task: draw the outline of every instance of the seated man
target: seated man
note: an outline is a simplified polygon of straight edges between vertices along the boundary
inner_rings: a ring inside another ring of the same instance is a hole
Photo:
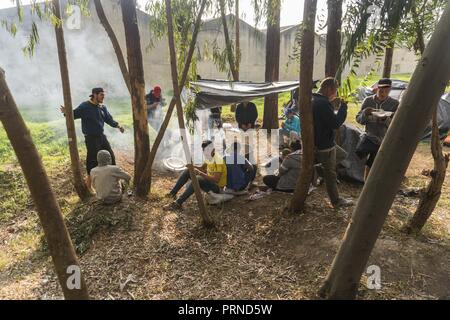
[[[256,172],[253,166],[245,157],[241,152],[241,147],[239,143],[235,142],[233,144],[231,153],[225,157],[225,161],[227,166],[227,188],[226,192],[233,194],[239,194],[243,192],[250,184],[255,178]]]
[[[227,168],[222,157],[217,154],[211,141],[207,141],[202,144],[203,155],[205,159],[205,163],[202,168],[195,168],[195,170],[200,187],[205,192],[211,194],[211,192],[215,194],[220,194],[222,188],[226,187],[227,181]],[[163,210],[182,210],[182,204],[194,194],[194,188],[190,182],[182,195],[171,204],[164,206]],[[190,174],[188,169],[186,169],[179,178],[176,184],[167,196],[175,198],[180,190],[190,181]]]
[[[300,122],[300,118],[295,114],[295,110],[293,108],[289,108],[285,110],[286,121],[282,123],[281,127],[283,127],[279,130],[280,138],[280,148],[284,148],[292,142],[300,140],[300,133],[301,129]],[[286,144],[286,138],[289,141]]]
[[[277,175],[273,175],[265,176],[263,179],[264,184],[271,189],[282,192],[293,193],[295,189],[300,175],[301,163],[301,143],[298,141],[291,144],[291,149],[293,152],[286,157],[282,163],[280,167],[279,171]]]
[[[131,176],[115,165],[111,165],[112,161],[111,154],[105,150],[100,150],[97,155],[98,166],[91,170],[91,175],[93,186],[96,192],[97,198],[102,200],[106,204],[114,204],[120,202],[124,191],[121,182],[122,179],[127,183],[129,183]]]

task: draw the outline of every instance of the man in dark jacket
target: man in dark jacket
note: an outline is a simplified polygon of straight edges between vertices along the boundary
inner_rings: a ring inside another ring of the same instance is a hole
[[[236,121],[239,125],[239,129],[246,131],[250,129],[254,129],[255,127],[256,122],[258,118],[258,113],[257,108],[255,104],[251,102],[246,102],[239,104],[236,109]]]
[[[371,168],[374,162],[382,142],[385,136],[396,111],[397,111],[399,105],[399,101],[390,97],[389,95],[391,91],[392,83],[391,79],[380,79],[377,85],[377,90],[376,94],[365,99],[359,112],[356,117],[357,122],[366,126],[366,132],[362,138],[357,153],[361,158],[366,158],[365,180],[367,180]]]
[[[97,157],[98,152],[102,150],[106,150],[111,154],[112,160],[112,165],[116,164],[114,154],[107,138],[104,134],[104,124],[106,123],[110,126],[118,129],[123,134],[125,129],[116,122],[103,104],[105,96],[104,90],[101,88],[94,88],[90,96],[90,100],[82,103],[80,106],[73,111],[74,119],[81,119],[82,125],[82,131],[85,137],[85,142],[87,150],[86,166],[88,177],[86,182],[89,189],[92,190],[92,186],[90,174],[92,169],[98,166]],[[61,105],[61,111],[65,116],[65,108]]]
[[[335,131],[345,122],[347,115],[347,104],[342,103],[336,115],[332,103],[337,97],[338,83],[334,78],[327,78],[322,81],[318,94],[313,94],[312,108],[313,110],[315,136],[316,158],[318,163],[322,164],[324,177],[328,195],[334,208],[347,207],[353,205],[352,201],[340,198],[337,183],[336,162],[337,148],[335,140]]]

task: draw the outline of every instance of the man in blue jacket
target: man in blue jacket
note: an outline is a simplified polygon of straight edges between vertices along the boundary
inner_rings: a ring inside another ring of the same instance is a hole
[[[125,129],[116,122],[103,104],[105,96],[104,90],[101,88],[94,88],[90,96],[90,100],[84,102],[77,108],[73,111],[74,119],[81,119],[82,125],[82,131],[85,137],[85,142],[87,150],[86,166],[88,177],[86,182],[89,189],[92,190],[92,186],[90,174],[91,170],[98,166],[97,157],[98,152],[105,149],[111,154],[112,160],[112,165],[116,165],[115,157],[109,142],[104,134],[104,124],[106,123],[110,126],[118,129],[123,134]],[[61,105],[61,112],[65,115],[65,108]]]
[[[313,110],[315,138],[316,156],[317,162],[321,164],[323,168],[323,173],[327,191],[331,203],[334,208],[347,207],[353,205],[352,201],[344,199],[340,197],[337,185],[336,161],[337,147],[335,140],[335,130],[339,129],[346,120],[348,107],[346,103],[342,103],[336,115],[333,106],[331,102],[336,100],[339,86],[338,82],[333,78],[326,78],[322,82],[318,93],[313,94],[312,108]]]

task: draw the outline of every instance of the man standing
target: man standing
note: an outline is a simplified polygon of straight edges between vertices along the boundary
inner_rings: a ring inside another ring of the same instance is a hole
[[[251,102],[245,102],[238,105],[235,114],[237,124],[238,122],[239,129],[242,129],[243,131],[247,131],[250,129],[254,129],[255,127],[256,122],[258,118],[258,113],[257,108],[255,104]]]
[[[85,137],[85,142],[87,150],[86,166],[88,177],[86,182],[89,189],[92,190],[91,176],[90,175],[92,169],[98,166],[97,155],[100,150],[106,150],[111,154],[112,160],[112,164],[115,165],[115,157],[109,142],[104,134],[104,124],[106,123],[112,127],[119,129],[121,133],[124,133],[124,128],[116,122],[103,104],[105,93],[102,88],[94,88],[90,96],[90,100],[82,103],[80,106],[73,111],[74,115],[74,119],[81,119],[82,125],[82,131]],[[65,108],[61,105],[61,112],[65,115]]]
[[[336,161],[337,152],[337,148],[335,140],[335,130],[339,129],[346,120],[348,107],[346,103],[342,103],[336,115],[332,103],[337,97],[337,93],[339,85],[337,81],[333,78],[327,78],[322,81],[318,94],[313,94],[312,108],[313,110],[315,136],[316,158],[318,162],[322,165],[324,178],[328,195],[332,205],[336,209],[353,205],[352,201],[340,197],[337,185]]]
[[[370,171],[382,142],[387,132],[388,128],[399,105],[399,101],[390,97],[389,95],[391,91],[392,83],[391,79],[381,79],[378,83],[375,95],[366,98],[363,103],[360,111],[356,117],[357,122],[366,126],[366,132],[362,138],[357,150],[358,157],[367,158],[365,174],[365,180],[367,180]]]
[[[162,90],[160,86],[155,86],[146,97],[147,108],[148,120],[151,127],[157,132],[159,131],[162,120]]]

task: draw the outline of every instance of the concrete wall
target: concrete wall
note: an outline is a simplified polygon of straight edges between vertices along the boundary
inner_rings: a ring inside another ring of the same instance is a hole
[[[26,8],[25,24],[14,40],[4,29],[0,28],[0,60],[6,72],[12,91],[18,93],[18,99],[24,100],[28,103],[41,99],[54,103],[53,96],[60,98],[60,82],[55,38],[53,29],[48,22],[37,21],[41,40],[35,56],[31,60],[23,56],[21,50],[31,29],[31,16]],[[73,91],[75,100],[87,96],[91,87],[104,85],[110,93],[119,96],[127,93],[112,46],[103,28],[100,24],[92,3],[91,7],[92,17],[82,17],[81,30],[65,29],[66,40]],[[149,26],[150,17],[139,10],[138,15],[147,91],[157,83],[167,90],[171,90],[170,65],[167,38],[155,42],[153,47],[149,48],[152,37]],[[264,31],[258,30],[241,21],[241,49],[242,57],[240,74],[241,80],[256,81],[264,81],[266,38]],[[197,52],[199,58],[198,72],[203,78],[218,79],[228,78],[226,74],[218,71],[212,60],[212,44],[215,40],[221,48],[225,48],[222,26],[219,19],[204,22],[199,37]],[[298,26],[282,28],[281,43],[280,80],[299,80],[299,63],[291,59],[293,53]],[[125,37],[119,2],[114,0],[103,0],[105,11],[115,31],[126,57]],[[404,49],[397,49],[394,54],[393,73],[412,73],[416,64],[416,55]],[[324,76],[325,56],[325,38],[316,35],[314,78],[319,79]],[[358,73],[362,75],[368,72],[374,64],[375,58],[373,57],[362,62]],[[17,19],[16,8],[0,10],[0,19]],[[233,18],[228,16],[231,39],[235,39]],[[35,92],[34,96],[28,97],[29,92]]]

